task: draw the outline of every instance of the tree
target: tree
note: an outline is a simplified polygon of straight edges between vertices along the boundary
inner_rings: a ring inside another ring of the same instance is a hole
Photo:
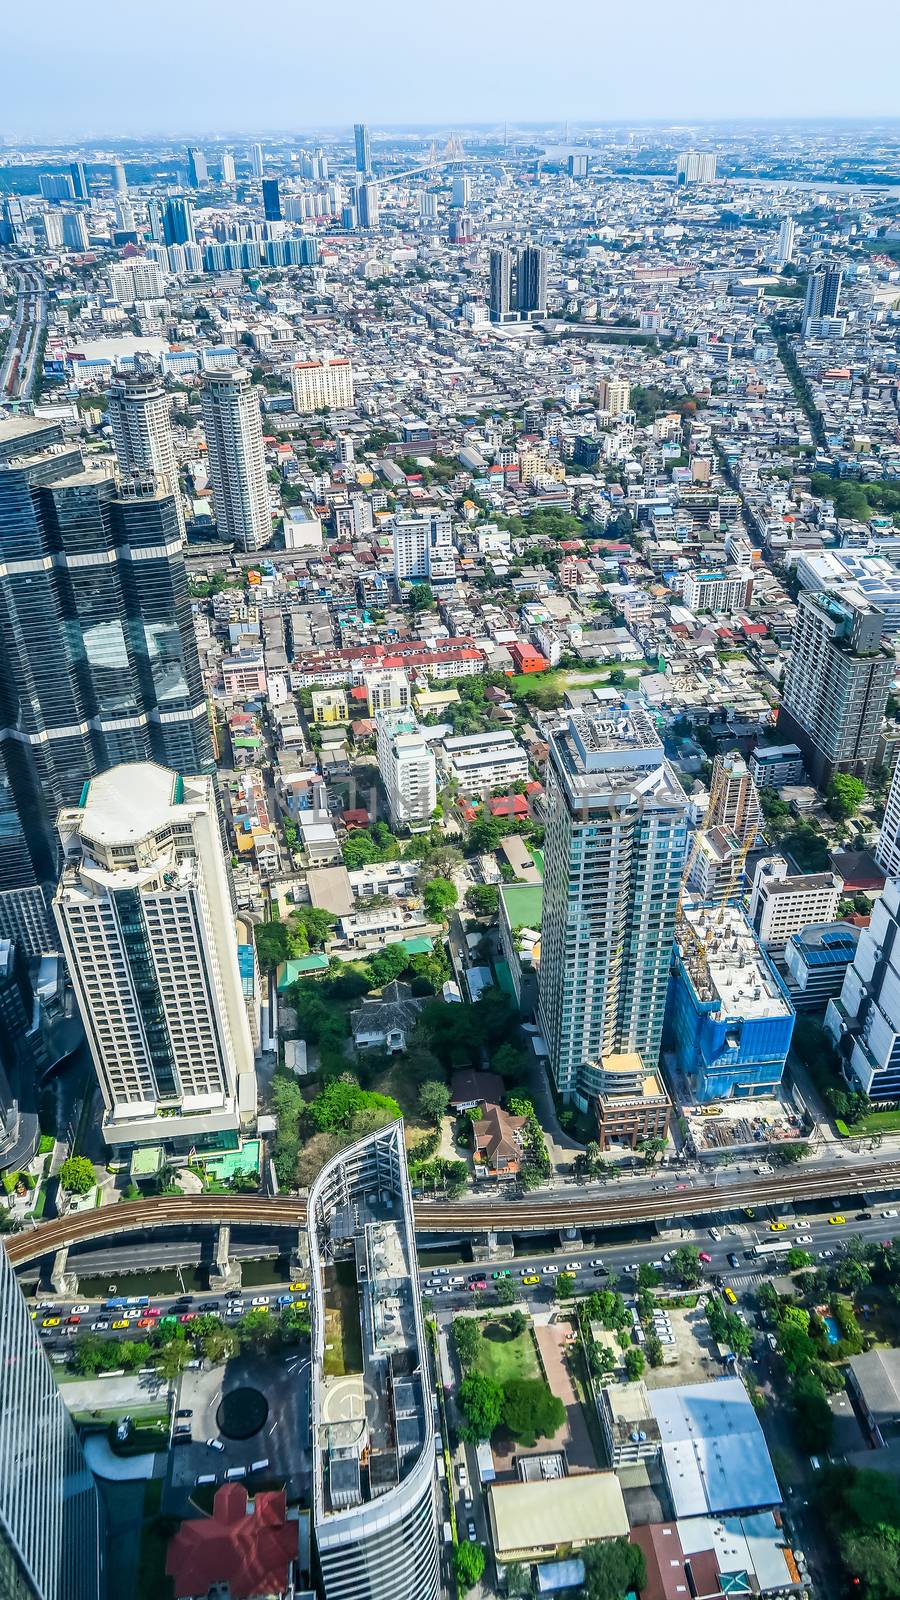
[[[640,1592],[647,1583],[646,1563],[642,1550],[623,1536],[590,1546],[579,1552],[585,1566],[585,1579],[582,1591],[583,1600],[620,1600],[630,1592]]]
[[[654,1331],[647,1334],[645,1347],[647,1359],[651,1367],[655,1368],[662,1365],[664,1361],[664,1349],[660,1337]]]
[[[831,1443],[834,1421],[823,1387],[819,1380],[809,1371],[798,1376],[793,1385],[791,1400],[796,1430],[797,1444],[807,1453],[818,1454],[827,1452]]]
[[[485,1552],[479,1544],[469,1541],[465,1541],[457,1545],[454,1556],[454,1570],[457,1583],[462,1590],[466,1591],[476,1586],[482,1577],[485,1569]]]
[[[466,1371],[474,1365],[481,1347],[482,1335],[479,1323],[471,1317],[458,1316],[451,1323],[451,1336],[456,1355],[461,1368]]]
[[[515,1301],[517,1292],[516,1285],[511,1277],[501,1277],[496,1283],[495,1287],[498,1303],[502,1305],[512,1305]]]
[[[433,592],[429,584],[420,582],[412,585],[409,593],[410,605],[414,611],[434,610],[435,606]]]
[[[69,1193],[80,1195],[86,1194],[97,1184],[93,1164],[86,1156],[71,1156],[62,1163],[59,1175],[61,1187]]]
[[[326,910],[311,906],[301,906],[294,913],[293,919],[303,931],[308,947],[319,948],[323,946],[333,930],[336,922],[335,916]]]
[[[701,1264],[699,1258],[699,1250],[693,1246],[681,1246],[674,1253],[672,1260],[672,1267],[675,1274],[686,1286],[693,1287],[700,1282],[702,1274]]]
[[[592,1377],[598,1379],[614,1371],[616,1367],[616,1358],[608,1346],[592,1340],[588,1347],[588,1365]]]
[[[398,979],[406,970],[409,964],[409,955],[400,944],[393,944],[373,953],[368,959],[367,965],[371,976],[373,987],[380,988]]]
[[[827,802],[830,815],[839,821],[847,820],[858,811],[866,795],[865,785],[860,779],[844,773],[836,773],[829,785],[827,792]]]
[[[638,1152],[643,1156],[645,1164],[649,1167],[654,1165],[667,1148],[667,1141],[660,1137],[653,1137],[642,1140],[637,1147]]]
[[[432,921],[442,921],[447,910],[456,905],[458,897],[455,887],[447,878],[435,877],[426,886],[423,893],[423,902],[426,913]]]
[[[640,1378],[644,1370],[645,1362],[643,1351],[635,1345],[625,1351],[624,1363],[629,1380],[634,1381]]]
[[[786,1265],[790,1271],[803,1269],[813,1265],[813,1257],[806,1251],[798,1247],[793,1247],[788,1251],[786,1259]]]
[[[273,1342],[277,1332],[277,1320],[264,1308],[252,1308],[241,1316],[237,1325],[238,1336],[242,1345],[246,1344],[258,1348],[265,1348]]]
[[[493,916],[497,914],[499,905],[499,890],[495,885],[478,884],[467,890],[465,898],[466,906],[478,916]]]
[[[512,1337],[515,1338],[524,1333],[528,1325],[528,1319],[522,1310],[516,1309],[510,1313],[506,1320],[507,1326]]]
[[[639,1268],[637,1278],[638,1286],[642,1289],[652,1289],[658,1286],[660,1279],[659,1271],[649,1263],[642,1263]]]
[[[286,925],[277,920],[273,920],[255,925],[254,936],[259,964],[264,971],[273,971],[283,962],[288,959],[289,952],[288,931]]]
[[[504,1389],[495,1379],[474,1370],[464,1378],[458,1389],[458,1403],[466,1421],[461,1431],[464,1438],[472,1444],[489,1438],[499,1423],[504,1399]]]
[[[425,1118],[436,1126],[439,1126],[449,1107],[450,1093],[445,1083],[437,1079],[429,1079],[421,1084],[418,1095],[419,1108]]]
[[[497,849],[503,836],[503,829],[499,821],[488,814],[480,814],[469,828],[468,843],[471,851],[478,854],[491,854]]]
[[[560,1272],[556,1278],[555,1287],[555,1297],[559,1300],[569,1299],[574,1295],[576,1284],[576,1274],[568,1272]]]
[[[159,1349],[156,1359],[156,1365],[160,1375],[170,1381],[174,1381],[183,1370],[191,1356],[191,1351],[185,1339],[171,1338]]]
[[[502,1421],[509,1432],[527,1446],[532,1446],[539,1437],[552,1438],[565,1422],[565,1407],[542,1379],[511,1379],[504,1386]]]

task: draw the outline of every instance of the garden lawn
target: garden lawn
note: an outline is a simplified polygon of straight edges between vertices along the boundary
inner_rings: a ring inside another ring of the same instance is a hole
[[[353,1262],[340,1261],[325,1273],[325,1289],[324,1372],[326,1376],[342,1376],[347,1373],[361,1373],[363,1369],[359,1298]]]
[[[900,1130],[900,1110],[871,1111],[864,1117],[850,1126],[849,1130],[850,1136],[856,1136],[895,1132]]]
[[[483,1335],[476,1364],[476,1370],[502,1384],[512,1379],[540,1379],[542,1375],[539,1366],[532,1333],[530,1327],[512,1339],[505,1324],[497,1319],[482,1324]],[[492,1339],[491,1332],[498,1336]]]

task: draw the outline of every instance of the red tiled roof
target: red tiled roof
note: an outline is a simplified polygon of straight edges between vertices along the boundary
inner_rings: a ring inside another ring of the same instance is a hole
[[[253,1511],[248,1513],[248,1494],[239,1482],[222,1485],[215,1494],[212,1516],[185,1521],[168,1546],[165,1572],[172,1578],[176,1600],[207,1593],[214,1584],[228,1584],[231,1600],[253,1600],[282,1593],[288,1586],[291,1563],[298,1557],[298,1523],[286,1521],[286,1497],[284,1491],[256,1493]]]

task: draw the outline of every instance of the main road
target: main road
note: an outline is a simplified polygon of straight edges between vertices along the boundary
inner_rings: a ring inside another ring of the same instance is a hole
[[[900,1189],[900,1159],[836,1164],[807,1167],[799,1166],[718,1187],[715,1182],[685,1182],[659,1174],[656,1183],[640,1192],[618,1189],[576,1193],[552,1191],[512,1201],[506,1197],[465,1199],[454,1202],[419,1199],[415,1206],[416,1233],[455,1236],[493,1231],[523,1233],[577,1228],[627,1226],[676,1218],[709,1216],[744,1208],[818,1200],[837,1203],[840,1198]],[[110,1235],[168,1227],[235,1225],[295,1229],[306,1226],[306,1200],[287,1197],[277,1199],[237,1195],[152,1197],[139,1202],[125,1202],[44,1222],[4,1240],[9,1260],[15,1267],[66,1247]]]
[[[36,370],[36,357],[46,319],[46,298],[44,281],[37,269],[28,264],[16,269],[18,286],[17,309],[10,331],[5,357],[0,372],[0,400],[30,399],[35,380],[41,376]]]

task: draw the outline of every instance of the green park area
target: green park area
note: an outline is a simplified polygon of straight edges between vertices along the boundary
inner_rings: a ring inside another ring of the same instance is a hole
[[[337,1262],[333,1268],[326,1271],[325,1286],[324,1376],[342,1376],[348,1373],[361,1373],[363,1368],[359,1301],[354,1262]]]
[[[507,1320],[496,1320],[481,1324],[482,1334],[474,1369],[501,1384],[517,1379],[535,1379],[541,1376],[530,1325],[517,1333],[513,1333]]]

